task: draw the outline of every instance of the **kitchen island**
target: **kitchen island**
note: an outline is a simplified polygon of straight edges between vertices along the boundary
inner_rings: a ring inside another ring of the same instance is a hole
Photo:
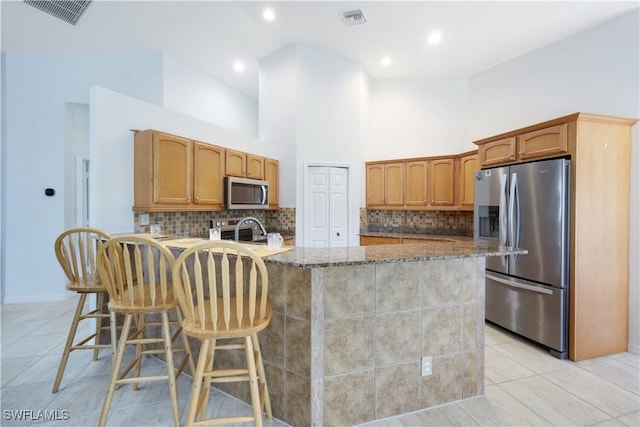
[[[266,257],[273,311],[270,326],[259,335],[264,358],[274,416],[296,426],[353,425],[484,394],[484,283],[485,257],[527,252],[490,243],[461,240],[413,244],[317,249],[297,247],[289,251]],[[243,399],[249,398],[247,388],[233,384],[221,388]],[[432,373],[427,377],[422,375],[422,357],[430,357]],[[216,363],[231,363],[222,354]]]

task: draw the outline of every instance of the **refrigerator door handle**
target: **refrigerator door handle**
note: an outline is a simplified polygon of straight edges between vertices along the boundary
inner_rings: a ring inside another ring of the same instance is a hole
[[[508,222],[507,201],[507,182],[508,174],[500,174],[500,194],[499,217],[499,244],[503,246],[508,245],[507,238],[507,226]],[[505,266],[507,261],[507,256],[502,256],[501,259],[502,265]]]
[[[530,285],[523,284],[507,280],[490,274],[486,274],[486,278],[512,287],[531,291],[544,294],[552,295],[554,291],[538,287]]]
[[[518,177],[517,173],[513,172],[511,179],[510,197],[509,216],[511,246],[515,247],[519,247],[520,235],[520,207]],[[515,267],[517,264],[518,256],[517,254],[511,256]]]

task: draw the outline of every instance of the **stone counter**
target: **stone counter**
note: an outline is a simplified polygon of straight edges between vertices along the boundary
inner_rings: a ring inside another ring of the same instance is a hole
[[[454,242],[319,249],[297,247],[290,251],[265,258],[269,274],[273,313],[271,325],[259,335],[265,362],[274,416],[296,426],[353,425],[484,394],[484,281],[485,257],[520,251],[471,240]],[[431,355],[433,371],[431,376],[421,377],[421,359]],[[246,387],[232,385],[224,390],[245,399],[249,398]]]

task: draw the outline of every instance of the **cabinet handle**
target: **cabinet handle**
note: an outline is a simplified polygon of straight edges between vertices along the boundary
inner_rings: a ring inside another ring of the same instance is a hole
[[[514,153],[510,153],[510,159],[514,159],[515,156]]]
[[[191,200],[191,196],[188,196],[186,197],[189,202]]]
[[[195,200],[198,201],[200,200],[200,197],[198,196],[196,196]]]
[[[527,153],[524,151],[519,151],[519,155],[521,155],[521,156]]]

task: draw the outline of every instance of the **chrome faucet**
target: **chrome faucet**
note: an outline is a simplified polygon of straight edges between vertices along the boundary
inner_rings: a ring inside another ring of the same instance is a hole
[[[266,235],[267,233],[266,229],[263,225],[257,218],[253,217],[243,217],[235,226],[235,242],[239,241],[239,230],[241,225],[246,222],[251,221],[255,222],[260,228],[263,235]]]

